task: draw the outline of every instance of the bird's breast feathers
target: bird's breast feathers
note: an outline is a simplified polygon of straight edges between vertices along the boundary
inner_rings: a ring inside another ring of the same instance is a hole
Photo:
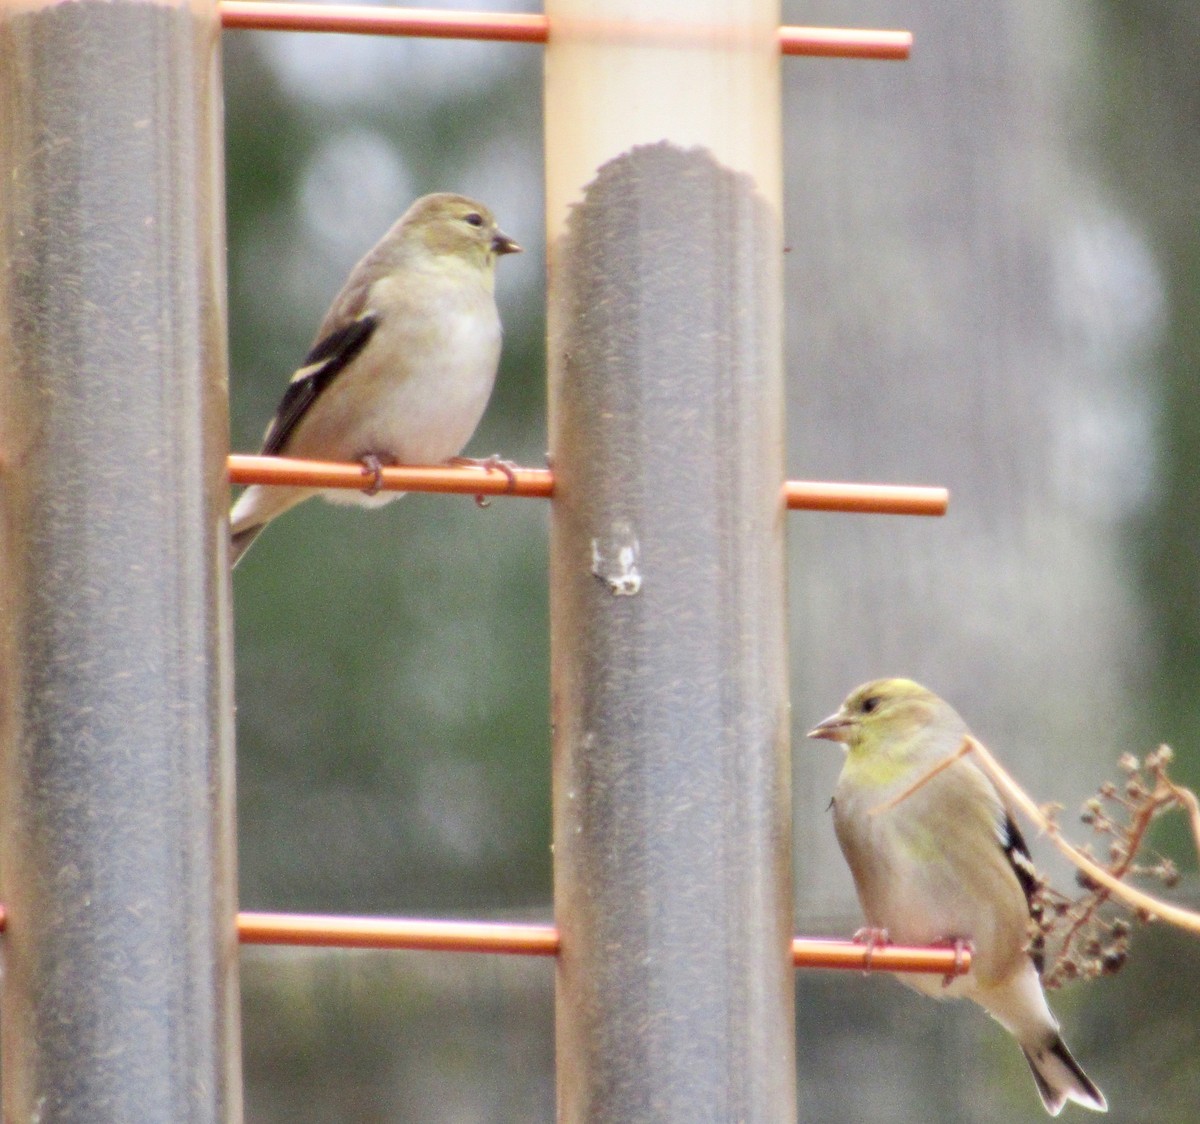
[[[487,404],[495,378],[501,348],[501,328],[495,305],[487,294],[477,292],[478,299],[460,299],[427,305],[422,301],[382,312],[369,346],[322,391],[321,410],[312,410],[299,425],[287,451],[293,455],[339,460],[357,459],[369,452],[401,464],[437,464],[459,453],[474,431]]]
[[[885,928],[898,942],[924,944],[960,938],[972,941],[976,948],[976,979],[984,982],[1002,975],[1024,953],[1026,904],[1024,893],[1003,851],[998,831],[1003,818],[1001,807],[985,778],[967,762],[960,762],[908,793],[881,794],[853,785],[839,785],[834,801],[835,831],[851,869],[864,911],[872,927]]]

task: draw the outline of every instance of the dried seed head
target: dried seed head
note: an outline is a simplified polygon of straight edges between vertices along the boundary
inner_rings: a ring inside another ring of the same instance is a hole
[[[1147,766],[1156,769],[1164,768],[1172,762],[1174,757],[1173,751],[1169,745],[1163,744],[1156,750],[1147,757]]]
[[[1105,975],[1112,975],[1121,970],[1127,962],[1128,954],[1124,949],[1113,949],[1106,952],[1100,960],[1100,974]]]
[[[1118,761],[1118,765],[1121,770],[1128,774],[1134,774],[1140,769],[1140,763],[1137,757],[1129,752],[1121,755]]]
[[[1039,810],[1046,820],[1053,824],[1056,820],[1058,814],[1064,810],[1064,805],[1057,802],[1048,802],[1039,806]]]

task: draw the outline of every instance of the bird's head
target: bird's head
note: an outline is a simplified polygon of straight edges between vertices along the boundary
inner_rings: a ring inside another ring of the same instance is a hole
[[[851,754],[904,753],[906,747],[916,746],[927,731],[943,732],[960,738],[966,731],[965,725],[950,705],[927,689],[908,679],[892,678],[872,681],[855,689],[836,712],[817,725],[807,736],[842,743]]]
[[[522,251],[518,243],[500,230],[493,214],[488,207],[464,196],[450,193],[439,193],[422,197],[412,205],[397,225],[404,239],[412,241],[433,255],[456,257],[490,270],[498,256]]]

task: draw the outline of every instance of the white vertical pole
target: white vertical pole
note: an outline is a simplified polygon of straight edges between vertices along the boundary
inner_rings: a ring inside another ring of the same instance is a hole
[[[546,111],[549,221],[551,454],[556,480],[551,546],[556,918],[563,939],[557,979],[558,1116],[565,1121],[787,1121],[795,1117],[788,716],[783,578],[780,153],[777,6],[772,0],[547,0]]]

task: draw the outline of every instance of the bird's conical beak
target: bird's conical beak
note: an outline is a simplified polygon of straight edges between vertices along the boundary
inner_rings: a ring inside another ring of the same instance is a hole
[[[498,230],[492,239],[491,246],[494,252],[499,255],[522,252],[522,248],[517,242],[507,235]]]
[[[849,740],[853,722],[840,710],[822,721],[806,735],[810,738],[822,739],[845,743]]]

